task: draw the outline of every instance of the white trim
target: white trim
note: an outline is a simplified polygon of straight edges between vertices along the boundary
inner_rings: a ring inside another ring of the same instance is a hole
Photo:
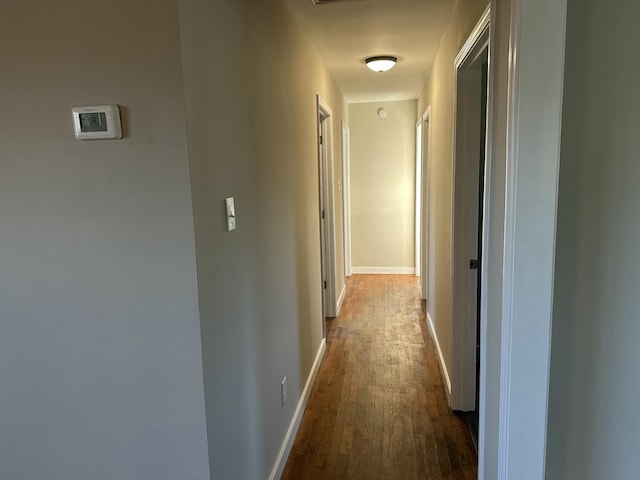
[[[489,195],[490,186],[485,179],[479,179],[481,111],[482,95],[487,95],[487,107],[492,101],[487,92],[481,92],[477,84],[481,82],[481,67],[486,58],[488,63],[490,6],[485,11],[455,59],[454,108],[454,155],[451,180],[451,212],[452,218],[451,231],[452,245],[450,262],[451,266],[452,358],[452,389],[451,406],[454,410],[471,411],[476,408],[476,381],[477,365],[476,356],[478,272],[469,269],[469,260],[478,258],[479,191],[478,186],[481,180],[484,185],[484,196]],[[487,156],[486,143],[492,137],[485,127],[485,157]],[[485,222],[489,221],[489,212],[483,212]]]
[[[336,309],[336,315],[339,315],[341,309],[345,299],[346,295],[347,288],[345,283],[345,285],[343,285],[342,289],[338,298]]]
[[[431,133],[431,106],[429,105],[422,116],[423,129],[422,130],[422,158],[423,166],[422,170],[423,178],[422,201],[423,205],[422,212],[421,244],[422,254],[421,296],[429,301],[427,303],[428,310],[434,311],[435,303],[435,295],[429,295],[429,287],[435,292],[435,278],[430,278],[430,274],[434,273],[435,259],[430,257],[431,243],[435,246],[435,239],[431,238],[431,233],[430,223],[436,220],[429,215],[431,197],[433,186],[431,179],[431,174],[432,162],[430,153]]]
[[[498,464],[498,479],[542,480],[545,475],[547,419],[555,248],[556,216],[562,111],[566,22],[566,0],[532,2],[512,0],[509,57],[509,90],[507,110],[507,166],[503,278],[500,422]]]
[[[427,311],[426,317],[429,329],[437,351],[442,375],[446,385],[446,390],[447,398],[450,399],[452,392],[452,386],[451,381],[442,352],[438,339],[433,321],[431,317]]]
[[[408,274],[415,275],[415,267],[352,267],[352,274]]]
[[[415,274],[421,277],[422,249],[421,241],[422,235],[422,180],[423,176],[422,171],[422,144],[423,122],[421,119],[416,123],[416,152],[415,175],[415,243],[414,247],[415,253]]]
[[[484,34],[490,23],[491,15],[491,6],[488,5],[471,33],[460,50],[455,59],[454,65],[457,69],[464,63],[465,63],[479,42],[483,40]]]
[[[270,480],[275,480],[280,478],[282,474],[291,450],[292,445],[300,425],[310,395],[326,350],[326,338],[322,340],[312,367],[296,409],[271,472],[268,478]]]
[[[324,263],[327,286],[323,295],[323,316],[328,317],[335,317],[337,313],[335,309],[337,304],[336,299],[337,295],[336,288],[336,251],[335,218],[334,166],[333,161],[333,118],[332,109],[318,94],[316,96],[319,136],[323,129],[323,122],[325,138],[322,145],[318,142],[320,178],[320,198],[324,205],[320,205],[320,209],[325,211],[325,225],[324,232],[325,238],[320,240],[325,242],[324,254],[326,258],[322,259]],[[323,319],[323,336],[325,336],[325,328]]]
[[[350,133],[349,126],[343,122],[342,125],[343,167],[343,219],[344,241],[344,262],[345,276],[351,276],[352,272],[351,260],[352,256],[351,247],[351,228],[350,205],[351,192],[350,191]]]
[[[489,7],[490,13],[489,23],[488,84],[487,113],[487,125],[485,163],[485,191],[483,209],[485,217],[483,223],[482,242],[484,249],[482,253],[480,305],[480,372],[478,426],[478,480],[490,480],[485,473],[488,463],[484,455],[493,455],[497,456],[497,452],[491,452],[487,450],[487,440],[491,434],[486,429],[488,389],[500,387],[496,385],[489,385],[487,378],[488,361],[487,356],[487,349],[489,325],[488,308],[489,270],[488,266],[491,260],[488,246],[491,240],[490,227],[493,218],[491,200],[492,196],[491,185],[494,148],[494,134],[495,74],[496,70],[494,56],[496,45],[496,0],[491,0]]]

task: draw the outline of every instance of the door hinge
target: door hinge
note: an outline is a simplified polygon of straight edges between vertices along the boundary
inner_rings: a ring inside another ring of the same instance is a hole
[[[478,260],[474,259],[473,259],[469,261],[469,269],[472,270],[478,270],[479,266],[479,264]]]
[[[327,281],[323,281],[323,288],[326,289],[327,289]]]
[[[321,134],[319,137],[319,141],[322,146],[323,143],[323,137]]]
[[[325,212],[326,211],[322,210],[321,215],[322,219],[325,219]]]

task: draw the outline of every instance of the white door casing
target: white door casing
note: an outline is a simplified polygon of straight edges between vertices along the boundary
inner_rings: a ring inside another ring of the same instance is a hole
[[[333,146],[333,122],[332,111],[328,104],[317,94],[316,100],[318,123],[318,152],[319,174],[320,223],[323,302],[323,317],[335,317],[337,313],[336,272],[335,205],[334,189]],[[326,334],[323,319],[323,335]]]
[[[421,267],[423,272],[423,295],[427,301],[427,318],[433,330],[435,319],[435,306],[436,264],[435,257],[436,253],[435,230],[436,217],[433,199],[434,195],[434,182],[431,174],[432,168],[432,161],[430,153],[431,123],[431,108],[429,105],[422,116],[422,157],[423,163],[422,174],[423,196],[422,219],[422,263]],[[447,384],[448,394],[450,390],[450,384]],[[448,375],[445,380],[448,381]]]
[[[536,1],[512,0],[509,57],[509,94],[507,108],[507,164],[502,304],[502,330],[498,472],[498,480],[544,480],[545,464],[555,250],[556,220],[562,113],[567,0],[544,0]]]
[[[487,159],[487,146],[482,144],[482,130],[483,122],[482,97],[489,94],[480,88],[482,84],[482,65],[488,62],[490,11],[488,7],[455,59],[455,85],[454,158],[452,176],[452,245],[451,258],[453,357],[451,377],[451,406],[454,410],[473,411],[476,407],[476,377],[477,369],[476,348],[478,296],[477,271],[470,269],[470,260],[479,260],[478,244],[479,210],[479,181],[484,184],[485,195],[490,194],[490,186],[486,182],[486,178],[478,178],[482,148]],[[486,122],[487,131],[491,128],[490,121]],[[488,218],[489,212],[484,212],[483,216]],[[488,106],[492,99],[487,99]],[[491,138],[489,133],[486,138]]]
[[[422,273],[422,230],[423,226],[422,221],[423,185],[423,180],[422,135],[423,123],[420,119],[416,125],[416,155],[415,178],[416,189],[415,194],[415,275],[420,277],[421,291],[421,298],[424,299],[426,298],[425,280]]]
[[[352,276],[351,246],[351,229],[350,206],[351,191],[350,190],[350,135],[349,126],[343,122],[342,127],[343,166],[343,219],[344,241],[344,260],[345,276]]]

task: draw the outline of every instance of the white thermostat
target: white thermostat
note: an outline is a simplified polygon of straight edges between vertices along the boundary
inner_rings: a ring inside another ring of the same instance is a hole
[[[99,106],[76,107],[72,109],[75,138],[83,140],[96,139],[122,139],[122,131],[120,117],[120,111],[118,105],[103,105]]]

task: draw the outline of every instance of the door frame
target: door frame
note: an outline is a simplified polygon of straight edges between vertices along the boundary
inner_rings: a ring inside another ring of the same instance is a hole
[[[479,179],[480,151],[479,147],[481,123],[481,95],[487,95],[487,110],[486,139],[484,149],[485,163],[491,154],[490,143],[492,125],[489,117],[490,91],[482,92],[478,87],[481,83],[481,66],[489,61],[490,35],[490,7],[487,8],[455,59],[454,108],[454,150],[451,186],[452,197],[451,208],[452,219],[451,280],[452,343],[451,406],[454,410],[471,411],[476,409],[476,389],[481,387],[476,384],[477,366],[476,351],[478,303],[477,277],[479,272],[470,269],[469,261],[477,257],[480,200],[478,194],[479,181],[484,183],[484,195],[490,195],[490,185],[485,178]],[[484,222],[489,222],[489,212],[483,212]],[[489,67],[487,86],[491,81],[491,71]],[[483,267],[480,261],[481,273]]]
[[[547,421],[555,256],[556,221],[562,116],[567,0],[547,0],[539,1],[511,0],[506,137],[506,181],[503,264],[501,279],[488,277],[489,285],[495,284],[500,298],[483,298],[482,312],[486,312],[487,302],[499,302],[502,314],[499,330],[494,321],[487,335],[501,339],[500,358],[484,369],[494,369],[499,363],[500,377],[500,405],[498,423],[488,423],[486,436],[498,435],[498,480],[543,480],[545,476]],[[490,463],[496,452],[483,450],[481,441],[480,455]],[[494,480],[484,474],[485,464],[480,464],[478,480]],[[490,0],[494,10],[497,0]]]
[[[344,122],[342,122],[342,144],[343,174],[343,182],[342,186],[343,192],[343,219],[344,241],[344,260],[345,276],[348,277],[352,275],[351,246],[351,229],[350,206],[350,143],[350,133],[349,126]]]
[[[415,266],[415,275],[420,277],[421,291],[421,298],[425,300],[426,296],[424,290],[424,284],[422,272],[422,236],[423,224],[422,220],[423,190],[423,161],[422,142],[423,122],[421,118],[416,124],[416,151],[415,174]]]
[[[434,310],[428,307],[435,305],[434,295],[429,295],[429,290],[430,284],[432,289],[435,285],[435,275],[431,275],[432,271],[430,266],[435,266],[435,259],[431,258],[430,251],[430,242],[433,241],[430,223],[435,220],[435,216],[430,214],[430,210],[433,206],[431,203],[431,195],[433,191],[433,186],[431,183],[431,157],[430,153],[431,133],[431,107],[429,104],[420,119],[422,125],[421,148],[422,175],[421,224],[421,238],[420,242],[421,254],[421,292],[422,298],[427,300],[427,317],[429,312]]]
[[[321,279],[321,283],[323,303],[323,336],[326,336],[324,318],[337,316],[336,271],[335,205],[334,186],[333,143],[333,115],[332,110],[319,94],[316,97],[316,105],[318,124],[318,134],[317,138],[318,152],[319,186],[319,211],[322,270],[326,277]],[[326,280],[326,289],[323,285]]]

